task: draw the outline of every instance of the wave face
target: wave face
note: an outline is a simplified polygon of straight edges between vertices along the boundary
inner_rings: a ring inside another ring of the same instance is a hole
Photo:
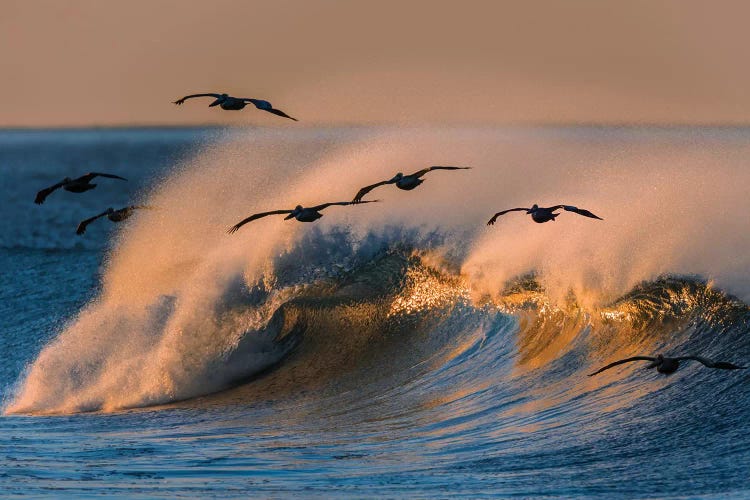
[[[233,132],[179,165],[143,198],[160,209],[139,214],[117,234],[107,257],[100,292],[40,353],[4,410],[9,413],[61,413],[119,409],[164,404],[220,391],[272,370],[294,373],[297,380],[326,379],[345,365],[359,366],[383,345],[430,341],[389,371],[427,362],[436,369],[445,369],[444,349],[473,350],[494,334],[505,339],[478,370],[498,370],[489,383],[506,371],[537,369],[571,358],[577,375],[612,357],[636,352],[679,351],[704,335],[706,355],[726,356],[739,350],[715,337],[747,323],[745,300],[750,292],[748,210],[747,138],[731,132],[714,137],[705,132],[569,129],[515,130],[329,130],[296,132]],[[254,222],[230,237],[225,229],[251,212],[350,199],[360,186],[432,164],[473,166],[470,171],[429,173],[420,189],[408,193],[387,186],[373,192],[383,203],[329,209],[314,226],[271,217]],[[556,222],[538,226],[519,214],[508,214],[490,229],[484,223],[495,210],[532,204],[570,203],[589,208],[606,220],[599,222],[566,213]],[[305,373],[302,377],[292,360],[307,359]],[[586,382],[586,387],[600,386],[604,377]],[[517,339],[506,346],[511,331]]]

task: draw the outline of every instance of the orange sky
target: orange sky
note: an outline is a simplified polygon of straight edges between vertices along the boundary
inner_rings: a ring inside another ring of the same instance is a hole
[[[170,102],[187,93],[225,91],[239,96],[265,98],[306,124],[347,123],[661,123],[744,124],[750,122],[750,66],[748,62],[750,3],[741,1],[573,0],[490,1],[468,0],[350,0],[176,1],[148,0],[0,0],[0,126],[64,126],[201,123],[295,125],[277,117],[256,111],[227,112],[207,107],[208,102],[190,101],[179,109]]]

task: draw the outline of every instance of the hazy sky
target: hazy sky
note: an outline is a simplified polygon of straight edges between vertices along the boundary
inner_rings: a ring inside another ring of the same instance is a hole
[[[39,126],[212,123],[286,125],[285,120],[256,110],[232,112],[206,108],[208,101],[190,101],[180,108],[170,102],[188,93],[225,91],[243,97],[264,97],[305,123],[564,123],[569,122],[750,123],[750,29],[750,1],[540,0],[533,1],[285,0],[242,1],[174,0],[0,0],[0,126]]]

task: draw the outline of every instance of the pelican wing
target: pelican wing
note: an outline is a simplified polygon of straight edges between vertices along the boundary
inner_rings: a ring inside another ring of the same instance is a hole
[[[611,363],[588,375],[589,376],[593,376],[615,366],[629,362],[642,360],[643,361],[653,361],[657,359],[653,357],[641,356],[636,356],[616,361]]]
[[[335,202],[327,203],[312,207],[308,207],[313,210],[318,211],[322,210],[330,206],[337,205],[342,206],[346,206],[348,205],[364,203],[378,202],[381,200],[369,200],[365,201],[361,201],[357,202],[352,201],[348,202]]]
[[[80,222],[77,228],[76,233],[78,235],[84,234],[88,225],[95,220],[101,217],[108,215],[108,212],[105,212],[84,220]]]
[[[218,98],[222,95],[221,94],[213,93],[201,93],[203,94],[198,94],[188,95],[181,98],[173,102],[174,104],[179,105],[183,104],[187,99],[189,99],[199,97],[211,97]]]
[[[228,233],[231,234],[235,233],[241,227],[246,224],[250,222],[270,215],[285,214],[290,214],[294,212],[294,210],[278,210],[276,211],[272,211],[254,214],[244,219],[235,225],[228,229]]]
[[[352,201],[352,203],[358,203],[362,202],[362,197],[374,189],[380,186],[393,183],[389,180],[379,182],[362,188],[359,190]]]
[[[465,169],[469,169],[472,167],[466,167],[444,166],[431,166],[431,167],[423,169],[410,175],[410,177],[416,177],[418,178],[433,170],[454,170]]]
[[[498,217],[510,212],[517,211],[526,211],[531,210],[528,208],[515,208],[511,209],[508,209],[497,213],[493,215],[493,216],[487,223],[487,225],[494,225]]]
[[[290,119],[294,121],[298,121],[297,119],[290,116],[278,109],[273,108],[271,109],[264,109],[264,111],[283,117]]]
[[[86,182],[90,182],[93,178],[98,177],[102,177],[118,179],[127,181],[127,179],[123,177],[112,174],[103,173],[95,172],[90,172],[76,179],[76,181]]]
[[[746,369],[746,367],[739,366],[728,362],[719,361],[715,362],[711,359],[699,356],[685,356],[676,358],[678,361],[683,360],[693,360],[697,361],[710,368],[725,369]]]
[[[44,189],[40,190],[37,194],[35,198],[35,204],[41,204],[45,202],[46,197],[50,195],[54,191],[59,188],[66,184],[62,181],[58,183]]]
[[[241,100],[252,103],[257,109],[266,110],[274,109],[273,108],[272,104],[268,101],[260,99],[248,98],[241,98]]]
[[[604,220],[591,212],[587,210],[578,208],[574,206],[564,205],[556,205],[547,209],[553,211],[562,208],[566,211],[573,212],[583,216],[600,220]]]

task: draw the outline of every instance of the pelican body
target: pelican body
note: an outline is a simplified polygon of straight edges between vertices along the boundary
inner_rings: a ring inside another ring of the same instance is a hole
[[[97,184],[75,180],[67,177],[62,181],[66,183],[61,187],[66,191],[76,193],[82,193],[95,188]]]
[[[395,182],[396,187],[400,189],[409,191],[414,189],[424,182],[424,180],[420,178],[412,176],[405,176],[401,173],[399,173],[389,182]]]
[[[300,222],[312,222],[324,216],[316,209],[318,207],[307,208],[297,205],[292,213],[286,216],[284,220],[289,220],[293,218]]]
[[[209,107],[220,106],[224,110],[241,110],[247,106],[248,102],[229,96],[227,94],[223,94],[209,105]]]
[[[662,355],[657,355],[656,360],[654,361],[646,367],[647,369],[656,368],[657,372],[665,374],[671,374],[675,372],[679,367],[679,360],[675,358],[666,358]]]
[[[537,223],[544,223],[550,221],[554,221],[556,217],[561,214],[556,214],[548,208],[539,207],[538,205],[534,204],[527,212],[527,214],[531,215],[533,221]]]

